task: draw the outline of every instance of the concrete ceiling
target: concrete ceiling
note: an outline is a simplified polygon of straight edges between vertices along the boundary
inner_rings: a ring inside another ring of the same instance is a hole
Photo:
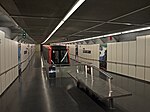
[[[48,42],[52,42],[69,41],[87,38],[90,37],[102,35],[110,33],[114,33],[120,31],[128,30],[148,26],[150,25],[150,0],[95,0],[86,0],[68,20],[64,23],[62,27],[58,29],[56,33],[50,38]],[[62,19],[77,1],[78,0],[62,0],[58,1],[54,0],[1,0],[0,2],[2,7],[6,10],[9,15],[17,22],[19,26],[23,28],[33,39],[39,43],[43,42],[59,23]],[[11,23],[10,26],[11,28]]]

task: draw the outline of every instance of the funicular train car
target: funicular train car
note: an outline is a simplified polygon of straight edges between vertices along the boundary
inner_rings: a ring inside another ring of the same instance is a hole
[[[55,64],[55,65],[59,64],[66,65],[64,64],[69,65],[70,63],[69,51],[68,48],[65,46],[55,46],[43,45],[43,56],[45,60],[48,60],[46,61],[50,64]]]
[[[62,65],[60,66],[69,65],[70,65],[70,61],[69,50],[66,46],[55,46],[43,45],[43,54],[44,60],[46,60],[48,64],[47,70],[48,72],[48,76],[49,78],[53,78],[56,77],[56,66]]]

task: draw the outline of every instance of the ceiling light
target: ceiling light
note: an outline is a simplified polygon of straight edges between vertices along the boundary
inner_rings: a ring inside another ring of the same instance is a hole
[[[73,41],[65,42],[63,43],[71,43],[83,41],[88,40],[96,39],[106,37],[119,35],[124,34],[137,32],[141,31],[150,30],[150,27],[146,27],[142,28],[131,30],[120,32],[109,34],[104,35],[100,36],[93,37],[84,39],[77,40]]]
[[[142,28],[131,30],[125,31],[121,33],[124,34],[136,32],[147,30],[150,30],[150,27],[145,27],[143,28]]]
[[[78,1],[69,12],[63,19],[65,21],[76,11],[85,0],[78,0]]]
[[[104,35],[102,36],[105,37],[114,36],[122,34],[121,32],[117,32],[119,33],[115,33]]]
[[[57,26],[51,33],[48,37],[43,43],[42,41],[42,44],[46,43],[51,37],[63,24],[77,9],[82,5],[85,0],[78,0],[78,1],[67,14],[61,21]]]

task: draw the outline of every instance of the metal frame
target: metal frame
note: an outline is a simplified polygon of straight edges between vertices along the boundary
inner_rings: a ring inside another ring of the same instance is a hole
[[[113,77],[111,75],[104,71],[96,67],[90,63],[83,62],[79,62],[80,64],[84,66],[85,70],[85,76],[87,80],[88,76],[87,71],[87,66],[90,66],[91,70],[91,79],[92,85],[94,81],[94,77],[93,68],[94,68],[103,74],[104,74],[107,79],[108,83],[108,87],[109,93],[108,95],[109,99],[108,100],[109,108],[112,109],[114,108],[114,104],[112,96],[112,91],[113,93],[112,88],[112,81]],[[79,73],[78,68],[78,64],[77,66],[77,70],[78,72],[76,73]]]

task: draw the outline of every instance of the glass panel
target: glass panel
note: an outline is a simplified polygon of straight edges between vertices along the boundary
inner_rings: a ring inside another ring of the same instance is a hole
[[[69,63],[68,54],[67,50],[62,50],[60,51],[61,55],[60,53],[61,57],[61,62],[60,63],[64,64],[68,64]]]
[[[60,60],[59,59],[59,51],[57,50],[53,50],[52,53],[52,59],[54,63],[55,64],[59,64]]]

